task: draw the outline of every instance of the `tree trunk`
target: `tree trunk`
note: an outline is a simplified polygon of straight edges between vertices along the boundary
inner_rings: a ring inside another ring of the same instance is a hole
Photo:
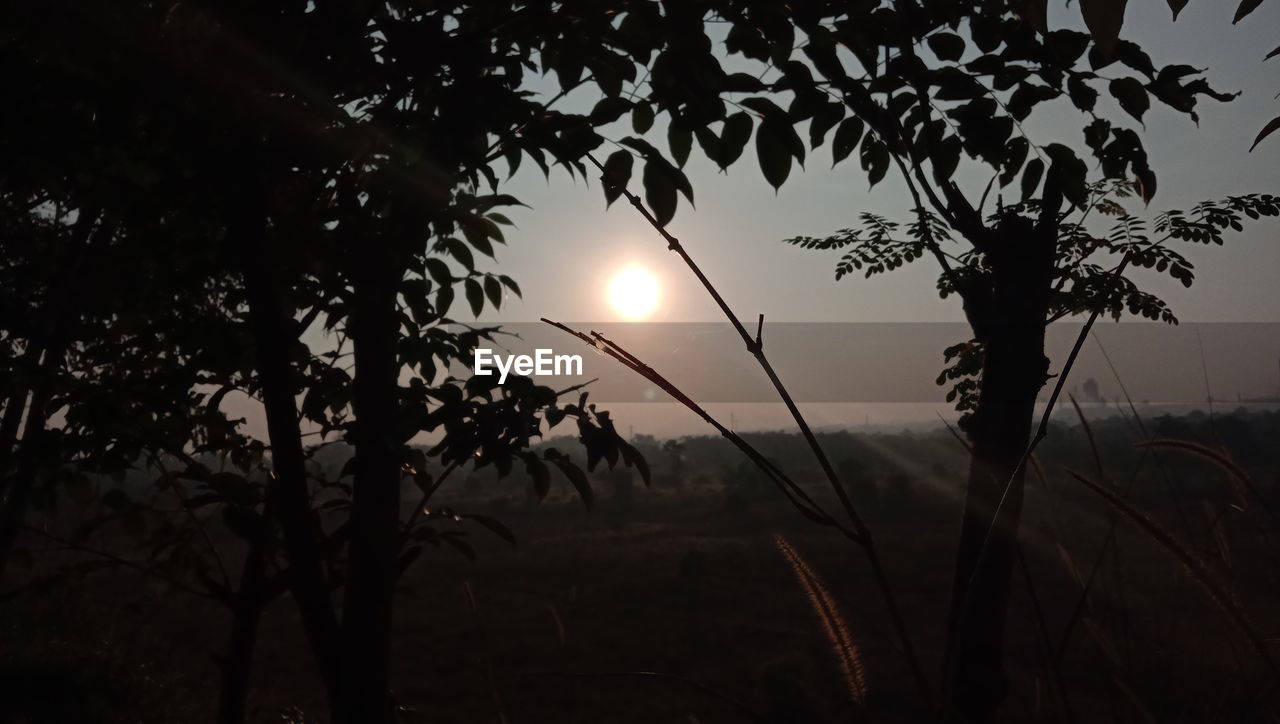
[[[218,660],[222,676],[217,717],[218,724],[244,724],[247,716],[247,707],[256,641],[261,614],[267,600],[263,590],[266,572],[266,560],[263,549],[265,534],[265,530],[251,543],[245,558],[240,584],[232,603],[232,623],[224,655]]]
[[[337,647],[339,629],[321,553],[322,529],[310,505],[298,414],[291,348],[299,340],[291,306],[286,305],[275,271],[279,268],[264,242],[266,215],[247,213],[239,232],[249,310],[250,323],[268,428],[273,475],[267,486],[267,505],[279,524],[289,561],[288,584],[299,609],[304,629],[332,703],[338,684]]]
[[[17,375],[9,382],[12,386],[4,406],[3,417],[0,421],[0,500],[3,500],[9,481],[8,471],[10,462],[15,449],[23,416],[30,394],[27,378],[38,373],[40,357],[43,347],[36,339],[30,339],[26,349],[16,365]]]
[[[1016,556],[1025,471],[1018,468],[1031,437],[1037,394],[1047,380],[1048,362],[1044,353],[1045,325],[1053,271],[1056,223],[1043,230],[1016,218],[1004,222],[993,232],[988,260],[992,270],[989,285],[983,291],[984,300],[970,314],[976,337],[984,343],[984,359],[978,406],[966,429],[973,450],[962,520],[949,618],[944,684],[949,717],[957,722],[989,722],[1005,696],[1007,685],[1003,661],[1004,633],[1011,575]]]
[[[30,390],[30,401],[20,441],[8,440],[7,436],[17,434],[28,394],[25,388],[14,391],[10,398],[3,423],[6,444],[0,454],[0,499],[0,582],[3,578],[9,557],[25,519],[35,485],[41,454],[46,437],[47,407],[54,394],[56,380],[65,360],[66,346],[82,302],[78,275],[95,236],[106,235],[105,227],[99,224],[99,209],[83,209],[71,231],[71,242],[63,270],[50,283],[50,300],[42,311],[46,335],[44,340],[31,339],[31,352],[23,357],[31,359],[35,381]],[[8,476],[10,457],[16,458],[13,474]]]
[[[398,333],[397,296],[400,270],[391,251],[365,252],[355,263],[354,293],[350,321],[355,367],[353,388],[355,472],[350,520],[349,572],[343,609],[342,692],[335,721],[345,724],[380,724],[394,720],[390,698],[390,643],[394,588],[398,572],[401,442],[399,435],[397,337]]]
[[[47,407],[53,391],[54,381],[65,357],[65,339],[52,340],[46,352],[42,365],[41,378],[34,388],[17,455],[17,463],[13,476],[5,487],[7,493],[0,508],[0,581],[3,581],[9,558],[25,519],[35,485],[46,436]]]

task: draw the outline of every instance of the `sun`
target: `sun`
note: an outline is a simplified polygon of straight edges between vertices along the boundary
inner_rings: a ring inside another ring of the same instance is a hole
[[[637,266],[631,266],[616,274],[610,281],[608,287],[608,297],[611,304],[618,313],[627,318],[637,320],[646,318],[656,309],[660,296],[660,287],[656,278],[646,270]]]

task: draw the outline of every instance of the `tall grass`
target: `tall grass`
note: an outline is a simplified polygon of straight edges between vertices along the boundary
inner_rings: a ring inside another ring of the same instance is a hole
[[[1278,671],[1266,641],[1232,594],[1225,589],[1205,563],[1183,545],[1172,535],[1112,490],[1071,470],[1066,470],[1067,474],[1105,500],[1127,520],[1175,557],[1225,614],[1242,632],[1264,662],[1274,672]]]
[[[840,665],[846,688],[853,702],[859,706],[865,706],[868,689],[863,661],[856,642],[834,599],[820,577],[816,574],[797,550],[781,535],[774,535],[774,541],[783,554],[805,593],[811,607],[818,616],[824,635],[830,643]]]

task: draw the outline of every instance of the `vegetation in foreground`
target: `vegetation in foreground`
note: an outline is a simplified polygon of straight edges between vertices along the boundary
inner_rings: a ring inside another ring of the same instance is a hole
[[[509,522],[519,545],[474,535],[476,563],[448,546],[428,549],[402,579],[397,598],[395,697],[403,721],[567,721],[674,722],[924,720],[932,714],[918,699],[873,592],[857,584],[863,564],[841,542],[782,505],[769,483],[723,439],[698,437],[675,441],[635,440],[654,468],[649,488],[626,470],[593,476],[597,507],[587,515],[578,498],[558,489],[540,504],[528,486],[485,470],[472,473],[439,499],[435,525],[447,531],[454,512],[491,515]],[[1089,431],[1062,416],[1039,455],[1044,476],[1033,475],[1023,533],[1023,576],[1013,592],[1009,642],[1014,689],[1007,720],[1270,721],[1277,711],[1269,672],[1241,633],[1177,556],[1062,472],[1066,468],[1094,474],[1094,445],[1105,479],[1200,562],[1262,632],[1278,630],[1276,492],[1280,464],[1272,441],[1280,432],[1280,412],[1243,412],[1144,419],[1091,409]],[[22,589],[2,603],[0,641],[7,652],[0,680],[7,721],[200,721],[219,695],[216,662],[226,611],[151,576],[31,535],[33,559]],[[944,644],[939,613],[951,584],[948,552],[963,491],[964,448],[946,430],[911,433],[819,433],[883,544],[908,620],[927,660],[936,662]],[[261,678],[250,694],[250,721],[322,721],[326,703],[316,695],[305,639],[285,600],[266,609],[256,663]],[[777,535],[827,589],[863,667],[861,705],[837,651]],[[802,483],[821,496],[820,470],[802,468],[807,449],[795,434],[763,433],[747,436],[773,460],[795,464]],[[1137,445],[1152,438],[1193,442],[1227,454],[1229,467],[1188,449]],[[219,546],[234,547],[235,536],[214,531]],[[73,518],[87,511],[68,503],[59,515]],[[342,466],[342,451],[335,449],[322,465]],[[123,545],[129,534],[116,530],[109,538]],[[1242,491],[1242,471],[1258,496]]]

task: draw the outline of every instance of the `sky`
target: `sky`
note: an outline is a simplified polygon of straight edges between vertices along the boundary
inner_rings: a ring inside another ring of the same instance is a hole
[[[831,169],[829,144],[810,154],[804,173],[797,169],[777,194],[762,178],[750,143],[743,157],[723,175],[695,149],[686,170],[695,191],[696,210],[682,201],[669,230],[679,237],[741,318],[753,320],[762,312],[770,322],[963,321],[957,300],[939,300],[934,289],[938,270],[930,258],[870,281],[854,275],[836,283],[833,272],[838,253],[805,251],[779,243],[792,235],[822,236],[853,223],[864,209],[905,220],[910,200],[893,173],[871,192],[855,158]],[[1157,66],[1178,62],[1206,68],[1213,87],[1243,94],[1227,105],[1202,98],[1199,126],[1153,99],[1142,136],[1160,182],[1158,194],[1146,214],[1236,193],[1279,192],[1280,133],[1247,152],[1257,131],[1280,111],[1280,57],[1264,65],[1261,59],[1280,42],[1280,3],[1265,3],[1238,26],[1230,25],[1231,6],[1204,0],[1190,3],[1175,24],[1164,1],[1130,2],[1123,35],[1147,49]],[[534,321],[544,316],[566,321],[599,322],[621,319],[606,301],[606,284],[615,273],[634,264],[650,270],[662,287],[662,301],[650,321],[718,321],[723,318],[689,272],[625,201],[607,210],[597,181],[572,180],[560,169],[547,182],[533,164],[525,164],[505,190],[532,207],[508,214],[516,222],[494,268],[515,277],[525,294],[483,320],[507,322]],[[1274,277],[1280,266],[1280,222],[1271,219],[1230,237],[1226,248],[1185,248],[1198,273],[1192,289],[1151,274],[1147,288],[1165,298],[1183,321],[1280,321],[1280,288]],[[1037,143],[1061,141],[1083,149],[1078,113],[1055,113],[1056,118],[1032,117],[1026,128]],[[1050,5],[1050,27],[1081,27],[1077,7],[1055,2]],[[1129,120],[1104,93],[1098,104],[1116,121]],[[975,176],[960,184],[975,198],[988,178]]]
[[[749,143],[743,157],[724,175],[695,150],[685,170],[695,191],[696,208],[682,204],[668,230],[679,238],[741,319],[750,324],[762,312],[770,322],[963,322],[957,299],[939,300],[935,290],[938,270],[930,258],[869,280],[857,275],[834,280],[837,252],[809,252],[780,243],[795,235],[822,236],[851,225],[864,209],[904,220],[911,205],[904,187],[893,173],[871,191],[856,160],[831,168],[829,144],[809,154],[803,173],[796,169],[777,193],[764,181]],[[1237,27],[1229,22],[1235,4],[1193,0],[1174,23],[1164,1],[1129,2],[1123,36],[1145,48],[1157,66],[1181,62],[1205,69],[1214,89],[1242,92],[1232,103],[1199,102],[1200,126],[1154,99],[1141,131],[1160,189],[1149,210],[1131,206],[1129,211],[1152,218],[1159,210],[1188,207],[1197,201],[1250,192],[1280,193],[1280,134],[1247,151],[1259,129],[1280,111],[1280,57],[1265,65],[1262,60],[1280,41],[1280,3],[1265,3]],[[495,268],[518,279],[524,299],[510,298],[499,312],[485,311],[482,321],[531,322],[543,317],[590,326],[624,319],[608,302],[608,281],[626,267],[641,266],[657,278],[662,298],[648,322],[723,322],[723,316],[687,269],[625,201],[607,210],[597,180],[570,179],[563,170],[554,170],[548,182],[532,164],[525,164],[505,189],[529,206],[509,213],[518,228],[509,230]],[[1180,246],[1197,270],[1192,288],[1139,271],[1139,284],[1166,300],[1183,322],[1280,322],[1280,221],[1273,219],[1247,225],[1244,233],[1229,236],[1226,247]],[[1230,359],[1211,348],[1204,363],[1193,354],[1158,360],[1120,362],[1118,373],[1130,382],[1145,377],[1153,364],[1176,367],[1176,374],[1233,399],[1232,388],[1269,395],[1275,383],[1276,344],[1270,340],[1257,349],[1259,374],[1242,380]],[[813,426],[893,425],[956,416],[946,403],[885,404],[856,402],[822,403],[812,400],[801,405]],[[629,430],[663,436],[710,432],[698,418],[660,396],[654,403],[616,401],[609,407]],[[710,411],[739,430],[790,428],[792,422],[780,404],[711,403]],[[1063,113],[1037,111],[1024,125],[1036,143],[1062,142],[1082,150],[1082,116],[1066,105]],[[664,369],[695,397],[709,392],[704,374],[726,361],[691,349],[699,364]],[[1050,2],[1049,26],[1083,29],[1077,5]],[[586,375],[612,382],[633,373],[589,354]],[[1115,121],[1133,123],[1103,91],[1098,110]],[[961,178],[961,187],[976,198],[989,176]],[[1104,397],[1115,398],[1116,380],[1099,372]],[[928,385],[942,364],[941,349],[929,356]],[[641,342],[642,326],[630,334],[620,329],[620,341]],[[801,373],[780,365],[784,379]],[[1055,370],[1062,364],[1061,354],[1052,356]],[[663,139],[660,124],[650,134]]]
[[[795,235],[822,236],[854,224],[861,210],[901,220],[909,218],[910,199],[894,172],[871,191],[855,158],[831,169],[829,141],[775,193],[758,170],[752,143],[725,175],[694,151],[685,170],[695,191],[696,209],[683,200],[668,230],[676,235],[740,318],[751,327],[759,314],[766,314],[766,348],[770,325],[782,323],[963,323],[964,317],[957,299],[940,300],[935,290],[938,270],[931,257],[870,280],[855,274],[836,282],[833,271],[840,252],[810,252],[780,243]],[[513,325],[527,334],[541,316],[572,324],[583,331],[608,324],[614,340],[665,360],[660,371],[735,430],[788,429],[794,426],[782,405],[769,402],[769,383],[741,349],[717,349],[690,344],[664,349],[651,346],[683,333],[647,324],[628,325],[608,300],[609,281],[622,270],[638,266],[652,273],[661,288],[659,305],[644,322],[725,322],[722,314],[686,267],[627,202],[607,209],[597,179],[573,179],[557,168],[547,180],[533,163],[526,163],[502,189],[528,206],[503,210],[516,223],[485,269],[514,276],[523,290],[523,299],[509,295],[500,311],[485,308],[479,322]],[[1159,210],[1188,207],[1198,201],[1251,192],[1280,193],[1280,133],[1247,152],[1259,128],[1280,113],[1280,57],[1265,65],[1261,59],[1280,43],[1280,2],[1265,3],[1237,27],[1229,23],[1235,4],[1193,0],[1174,23],[1164,0],[1129,2],[1123,36],[1147,50],[1156,66],[1183,62],[1204,69],[1214,89],[1242,93],[1226,104],[1200,99],[1200,126],[1154,99],[1141,132],[1160,186],[1150,210],[1130,204],[1130,212],[1152,218]],[[1227,247],[1179,246],[1196,267],[1196,282],[1190,289],[1152,273],[1136,272],[1139,285],[1165,299],[1183,322],[1280,323],[1280,222],[1274,218],[1248,224],[1244,233],[1227,236]],[[1177,382],[1149,392],[1154,399],[1190,401],[1201,387],[1220,401],[1279,393],[1280,324],[1272,324],[1224,344],[1204,344],[1205,359],[1196,354],[1201,339],[1248,327],[1196,327],[1170,331],[1160,344],[1179,353],[1131,354],[1116,349],[1116,371],[1129,387],[1165,371]],[[933,380],[943,365],[941,340],[936,349],[903,351],[896,366],[890,351],[860,362],[908,379],[912,399],[891,403],[849,396],[830,402],[809,391],[800,405],[813,426],[893,425],[957,417]],[[557,388],[598,376],[593,400],[609,402],[621,429],[661,436],[709,433],[706,424],[661,393],[639,402],[631,372],[566,338],[554,344],[556,353],[585,353],[585,375],[573,380],[538,379]],[[1039,110],[1023,125],[1037,144],[1061,142],[1083,150],[1082,116],[1064,103],[1048,113]],[[1104,397],[1114,401],[1119,386],[1094,345],[1087,348],[1068,390],[1093,375]],[[1077,4],[1050,3],[1049,26],[1083,29]],[[799,385],[822,370],[784,359],[775,364],[783,379]],[[736,394],[716,396],[717,373],[730,365],[740,372]],[[1133,124],[1103,91],[1098,112],[1115,121]],[[975,199],[990,174],[963,176],[958,182]],[[557,108],[586,112],[596,98],[570,95]],[[1060,370],[1069,341],[1049,351],[1054,371]],[[661,118],[649,136],[665,149]],[[458,321],[471,322],[461,301],[451,310]],[[553,96],[559,89],[549,77],[540,88]],[[813,327],[815,334],[839,334],[837,327]],[[614,138],[632,135],[624,122]],[[922,403],[923,389],[937,397]],[[1123,336],[1141,337],[1133,326]]]

